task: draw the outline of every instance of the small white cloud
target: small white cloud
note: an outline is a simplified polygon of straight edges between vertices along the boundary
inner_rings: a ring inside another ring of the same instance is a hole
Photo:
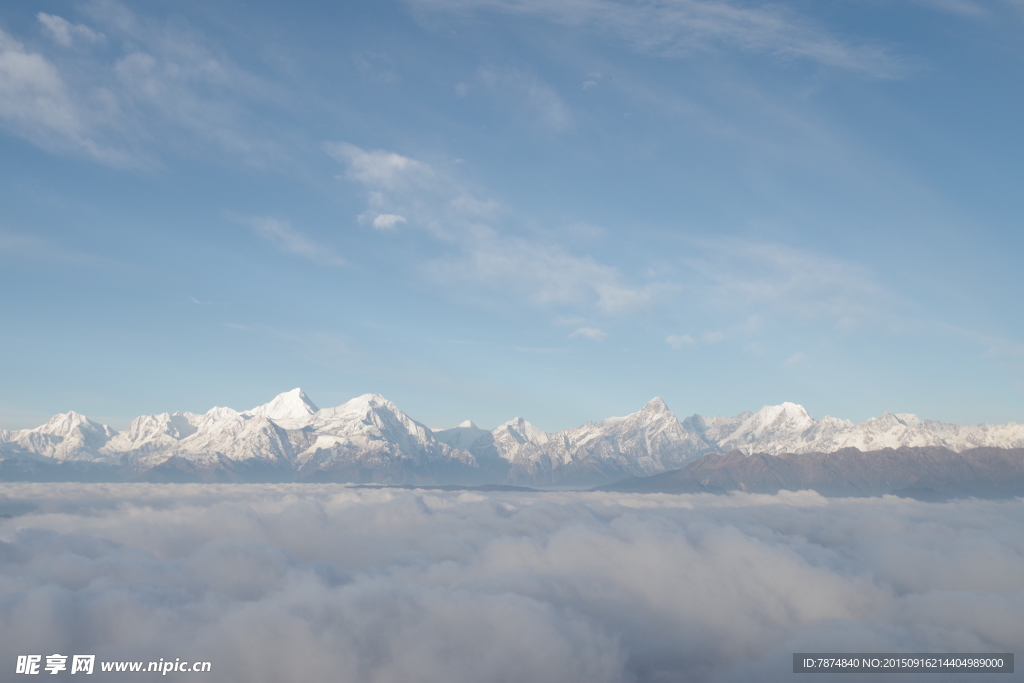
[[[395,228],[398,224],[402,224],[407,222],[406,218],[397,214],[379,214],[373,219],[372,223],[374,228],[380,230],[390,230]]]
[[[434,175],[433,169],[428,164],[386,150],[366,150],[346,142],[330,142],[325,145],[327,153],[337,161],[347,164],[348,168],[347,177],[371,187],[382,187],[389,190],[410,182],[422,181]]]
[[[45,33],[58,44],[64,47],[71,47],[77,39],[91,44],[97,44],[105,41],[105,35],[95,31],[84,25],[71,23],[61,17],[40,12],[37,17],[41,24]]]
[[[607,338],[608,334],[604,331],[596,328],[585,327],[581,327],[569,335],[570,338],[577,337],[585,337],[600,342]]]
[[[666,339],[666,343],[675,350],[681,349],[687,346],[693,345],[695,342],[694,338],[688,334],[682,335],[669,335]]]
[[[805,359],[806,355],[802,352],[796,352],[784,361],[784,364],[789,365],[794,365],[799,363]]]

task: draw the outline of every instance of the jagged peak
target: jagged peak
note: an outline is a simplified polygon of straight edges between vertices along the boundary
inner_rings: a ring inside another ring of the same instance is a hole
[[[64,413],[59,413],[54,415],[48,420],[46,424],[57,423],[85,423],[92,422],[86,416],[75,411],[73,410]]]
[[[498,426],[496,429],[509,428],[516,428],[533,427],[532,424],[527,421],[522,417],[516,417]]]
[[[205,413],[204,415],[214,418],[221,419],[228,417],[235,417],[241,414],[239,412],[229,407],[221,406],[214,406]]]
[[[502,433],[509,433],[518,441],[522,442],[527,441],[534,443],[546,443],[549,438],[549,434],[533,425],[522,417],[517,417],[496,427],[491,433],[497,436]]]
[[[45,433],[61,433],[79,427],[84,427],[88,429],[114,433],[107,425],[103,425],[92,420],[84,415],[72,410],[65,413],[60,413],[53,416],[44,424],[31,431],[37,431]]]
[[[250,415],[261,415],[273,420],[295,420],[304,419],[316,413],[319,409],[299,387],[282,393],[269,402],[245,412]]]
[[[661,397],[654,397],[645,404],[641,411],[641,412],[654,413],[671,412],[667,405]]]
[[[458,428],[464,428],[479,429],[475,423],[470,420],[465,420],[458,425]]]

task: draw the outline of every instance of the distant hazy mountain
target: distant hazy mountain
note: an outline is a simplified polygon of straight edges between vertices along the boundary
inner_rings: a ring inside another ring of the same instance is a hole
[[[834,452],[769,455],[765,453],[747,455],[737,450],[726,454],[709,454],[680,469],[648,477],[635,477],[600,487],[604,491],[655,493],[685,493],[738,491],[774,494],[781,490],[814,490],[828,496],[872,496],[892,494],[929,500],[940,500],[952,497],[1003,497],[1024,495],[1024,450],[983,447],[956,452],[944,447],[904,447],[864,452],[850,446]]]
[[[384,397],[369,393],[332,408],[320,409],[298,388],[243,413],[219,406],[204,414],[166,413],[138,417],[121,433],[73,412],[55,416],[39,428],[0,432],[0,479],[79,479],[179,481],[325,481],[402,484],[510,484],[532,486],[594,486],[629,477],[644,477],[682,468],[706,453],[735,451],[741,457],[756,453],[772,455],[830,453],[850,448],[871,451],[917,447],[942,448],[954,453],[974,448],[1024,448],[1024,424],[960,426],[919,419],[914,415],[888,413],[860,424],[829,417],[815,420],[799,405],[788,403],[730,417],[691,416],[680,422],[660,398],[654,398],[636,413],[549,434],[519,417],[488,431],[468,421],[450,429],[431,429],[409,417]]]

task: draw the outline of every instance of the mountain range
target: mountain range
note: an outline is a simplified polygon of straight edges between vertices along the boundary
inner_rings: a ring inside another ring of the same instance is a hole
[[[827,453],[745,454],[739,451],[708,454],[679,469],[646,477],[633,477],[596,488],[606,491],[642,493],[723,493],[731,491],[774,494],[782,490],[813,490],[826,496],[852,497],[894,495],[932,501],[966,497],[1000,498],[1024,495],[1024,449],[980,447],[957,452],[944,447],[903,447],[897,449],[887,448],[865,451],[850,447]]]
[[[660,398],[652,399],[637,412],[549,434],[519,417],[488,431],[468,421],[449,429],[432,429],[410,417],[381,395],[365,394],[333,408],[319,409],[301,389],[294,389],[246,412],[218,406],[203,414],[180,412],[139,416],[121,433],[74,412],[56,415],[38,428],[0,432],[0,480],[279,481],[323,481],[392,484],[499,484],[552,487],[596,487],[631,477],[647,477],[685,468],[706,454],[735,453],[733,457],[774,456],[932,447],[958,454],[980,448],[1024,449],[1024,425],[954,425],[891,412],[859,424],[832,417],[813,419],[801,405],[785,403],[730,417],[690,416],[680,421]]]

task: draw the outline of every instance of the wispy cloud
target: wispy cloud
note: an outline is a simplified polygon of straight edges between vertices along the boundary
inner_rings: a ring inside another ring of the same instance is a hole
[[[660,286],[631,286],[617,268],[600,262],[590,256],[574,254],[552,239],[527,238],[504,231],[498,226],[509,211],[497,201],[479,198],[464,184],[424,162],[386,150],[365,150],[349,143],[327,143],[326,150],[332,157],[346,165],[342,179],[359,182],[366,190],[369,207],[362,219],[393,227],[399,221],[384,217],[395,216],[424,230],[449,248],[446,255],[424,264],[423,271],[436,282],[459,286],[469,283],[485,285],[493,292],[513,293],[543,307],[584,307],[611,314],[640,310],[651,306]]]
[[[695,254],[683,260],[703,281],[696,286],[703,291],[710,303],[746,314],[757,313],[759,317],[768,314],[802,318],[830,319],[838,326],[858,325],[877,318],[894,304],[894,298],[877,280],[867,267],[851,262],[779,244],[731,238],[699,241]]]
[[[294,227],[287,221],[271,217],[250,217],[243,219],[257,234],[273,243],[284,252],[300,256],[320,264],[338,267],[346,264],[346,260],[332,249],[311,239]]]
[[[98,32],[83,24],[74,24],[59,16],[39,12],[37,16],[46,34],[50,36],[55,42],[64,47],[72,47],[77,41],[82,41],[88,44],[96,44],[105,42],[106,38],[103,34]]]
[[[795,352],[784,361],[784,365],[795,365],[799,364],[806,359],[806,354],[802,352]]]
[[[690,334],[677,335],[673,334],[668,336],[665,341],[672,349],[679,350],[695,344],[695,340]]]
[[[637,287],[625,284],[617,268],[600,263],[589,257],[571,255],[558,245],[537,243],[514,237],[505,237],[493,233],[480,235],[460,254],[434,261],[428,268],[430,275],[438,281],[453,283],[477,282],[497,288],[510,287],[540,306],[594,307],[604,313],[617,314],[648,308],[652,303],[656,289],[652,287]]]
[[[587,338],[599,342],[604,340],[608,337],[608,333],[600,329],[589,327],[580,327],[569,335],[570,338],[579,337]]]
[[[770,54],[785,58],[795,58],[878,77],[887,77],[899,74],[905,69],[902,61],[885,48],[849,42],[778,4],[751,5],[709,0],[641,0],[637,2],[617,2],[613,0],[407,0],[418,9],[462,14],[482,12],[530,17],[611,36],[628,44],[638,51],[673,57],[696,51],[723,48],[745,52]]]
[[[912,3],[938,10],[952,13],[964,16],[981,16],[987,13],[986,9],[979,4],[970,0],[910,0]]]
[[[41,30],[54,42],[31,51],[14,37],[0,30],[0,123],[10,131],[52,152],[78,154],[112,166],[153,168],[160,165],[159,156],[168,151],[196,153],[215,148],[245,163],[258,166],[286,161],[289,155],[271,138],[251,114],[254,103],[267,104],[282,99],[275,88],[237,65],[192,29],[176,21],[142,19],[117,1],[90,3],[84,7],[93,25],[74,23],[56,14],[38,13]]]
[[[525,109],[534,121],[544,128],[559,130],[567,128],[572,124],[572,117],[568,106],[554,88],[537,77],[514,69],[500,69],[488,66],[478,69],[479,79],[492,93],[516,107]]]
[[[22,262],[27,261],[38,261],[80,266],[109,267],[110,263],[98,256],[74,248],[48,238],[40,237],[13,232],[0,231],[0,257],[12,257]]]
[[[100,141],[88,111],[77,101],[78,97],[54,64],[40,53],[31,51],[12,36],[0,29],[0,124],[10,131],[50,151],[82,154],[103,163],[119,166],[135,165],[135,161],[125,152]],[[95,94],[102,100],[102,93]]]

